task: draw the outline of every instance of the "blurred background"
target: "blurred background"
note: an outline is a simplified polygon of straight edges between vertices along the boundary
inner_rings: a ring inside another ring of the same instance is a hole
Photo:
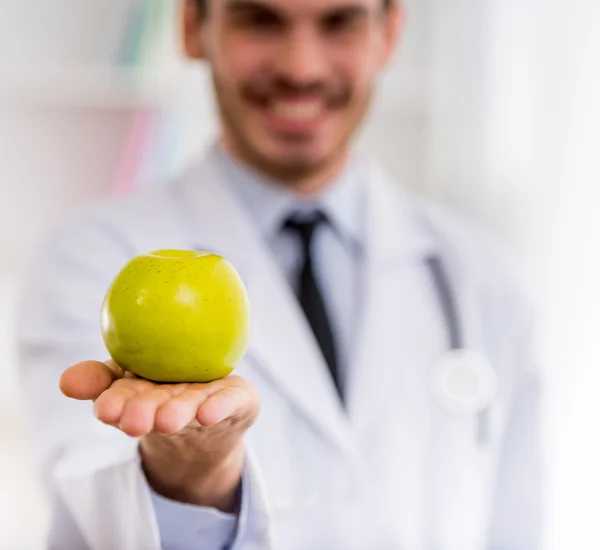
[[[361,139],[376,152],[407,188],[454,207],[492,232],[509,248],[538,309],[540,357],[547,388],[546,411],[548,490],[547,550],[600,549],[600,429],[600,349],[600,262],[596,257],[600,236],[600,2],[586,0],[405,0],[410,20],[402,47],[382,84],[379,100]],[[128,192],[145,185],[161,185],[211,143],[216,124],[207,76],[202,67],[188,65],[178,54],[176,0],[63,0],[43,1],[1,0],[0,43],[0,550],[40,549],[48,516],[38,489],[20,417],[11,331],[18,276],[40,234],[64,213],[103,194]]]

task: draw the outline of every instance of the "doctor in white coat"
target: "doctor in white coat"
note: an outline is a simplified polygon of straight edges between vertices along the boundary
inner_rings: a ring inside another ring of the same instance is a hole
[[[47,237],[23,286],[18,331],[23,399],[30,413],[33,438],[53,516],[47,545],[52,549],[137,550],[177,549],[302,550],[536,550],[540,543],[539,383],[530,350],[530,319],[519,292],[492,244],[450,214],[405,195],[376,162],[351,147],[351,139],[365,114],[375,81],[392,52],[403,21],[402,8],[393,0],[186,0],[184,11],[184,43],[189,56],[210,62],[222,122],[220,138],[208,155],[176,181],[126,198],[111,199],[74,215]],[[135,255],[161,249],[200,249],[222,254],[237,267],[247,287],[252,307],[253,329],[249,351],[233,377],[209,384],[160,385],[127,376],[107,358],[98,327],[100,306],[107,287],[120,268]]]

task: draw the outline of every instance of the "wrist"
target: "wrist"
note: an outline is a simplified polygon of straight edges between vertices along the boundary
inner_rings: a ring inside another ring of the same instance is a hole
[[[241,444],[230,452],[217,457],[208,455],[205,460],[196,455],[193,460],[183,460],[158,453],[154,447],[142,437],[139,448],[144,473],[149,484],[155,492],[167,499],[191,505],[215,508],[226,513],[234,513],[238,511],[240,489],[244,464],[245,450]]]

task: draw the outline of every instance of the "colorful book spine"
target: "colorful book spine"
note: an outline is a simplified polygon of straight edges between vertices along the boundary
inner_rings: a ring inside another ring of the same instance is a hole
[[[140,172],[143,164],[143,159],[148,155],[146,154],[152,123],[153,113],[149,110],[139,110],[134,116],[129,133],[117,171],[116,179],[113,186],[113,190],[118,193],[127,193],[137,186]]]
[[[134,115],[113,188],[117,193],[128,192],[137,187],[155,183],[170,178],[175,171],[182,134],[181,127],[176,116],[168,110],[157,106],[141,109]],[[122,49],[122,65],[130,69],[154,70],[161,71],[166,60],[169,39],[173,36],[170,26],[176,25],[177,3],[172,0],[139,0],[130,11],[126,37],[124,37]]]

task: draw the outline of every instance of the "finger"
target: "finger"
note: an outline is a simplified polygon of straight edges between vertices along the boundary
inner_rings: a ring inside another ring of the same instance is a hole
[[[199,406],[207,399],[210,394],[217,390],[205,386],[195,385],[190,387],[180,394],[169,401],[161,405],[156,412],[155,421],[155,427],[157,431],[167,435],[173,435],[181,431],[195,420]]]
[[[228,419],[239,417],[251,416],[253,413],[254,400],[250,392],[245,388],[237,386],[230,386],[219,390],[208,398],[197,411],[196,419],[202,426],[211,427],[216,425]]]
[[[103,392],[96,400],[94,404],[94,413],[98,419],[104,423],[114,426],[119,426],[122,414],[126,404],[137,395],[149,390],[149,389],[155,385],[148,381],[134,378],[124,378],[115,381],[110,388]]]
[[[175,397],[183,393],[188,385],[186,384],[155,386],[148,391],[138,394],[125,403],[120,419],[119,424],[120,429],[132,437],[140,437],[149,434],[154,428],[157,409]]]
[[[61,376],[59,382],[59,386],[62,393],[67,397],[78,400],[94,400],[112,385],[113,382],[123,376],[123,371],[112,364],[108,364],[96,361],[85,361],[69,367]]]

